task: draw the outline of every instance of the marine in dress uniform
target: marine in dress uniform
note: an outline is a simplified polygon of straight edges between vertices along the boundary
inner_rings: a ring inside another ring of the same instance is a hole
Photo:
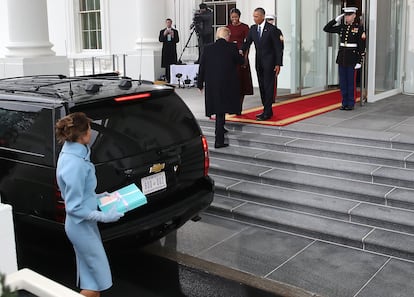
[[[365,33],[362,26],[359,23],[355,22],[357,7],[346,7],[342,9],[345,12],[332,20],[324,27],[323,31],[330,33],[335,33],[339,34],[340,40],[339,49],[336,61],[339,67],[339,76],[342,99],[342,103],[341,110],[353,110],[355,102],[355,71],[361,67],[362,58],[365,51]],[[343,23],[341,18],[345,18]]]

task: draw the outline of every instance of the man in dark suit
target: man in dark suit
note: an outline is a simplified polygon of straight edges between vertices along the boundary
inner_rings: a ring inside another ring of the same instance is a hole
[[[272,105],[274,98],[275,78],[279,73],[282,65],[283,48],[283,44],[279,34],[275,26],[265,21],[265,10],[259,7],[254,10],[253,16],[255,24],[250,27],[249,33],[243,47],[243,52],[245,52],[249,49],[251,44],[254,42],[256,51],[255,64],[256,62],[256,69],[259,85],[261,100],[264,108],[263,113],[256,115],[256,119],[260,121],[268,120],[273,116]]]
[[[163,43],[162,49],[161,66],[166,69],[166,78],[169,83],[170,81],[170,64],[177,64],[177,52],[176,45],[179,41],[179,35],[177,30],[172,27],[172,20],[168,18],[166,21],[166,28],[162,29],[159,34],[159,42]]]
[[[224,135],[225,113],[229,113],[236,114],[241,112],[240,99],[240,89],[237,71],[237,64],[244,65],[244,58],[238,51],[237,46],[233,43],[228,42],[230,35],[230,30],[226,27],[220,27],[217,31],[217,41],[206,46],[200,60],[199,72],[198,76],[197,85],[201,92],[205,87],[205,108],[206,116],[216,115],[215,144],[215,148],[220,148],[228,146],[224,141]]]

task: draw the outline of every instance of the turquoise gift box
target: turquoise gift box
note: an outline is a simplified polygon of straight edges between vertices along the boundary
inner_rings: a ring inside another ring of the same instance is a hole
[[[147,198],[135,184],[131,184],[113,192],[106,196],[98,198],[98,205],[102,212],[108,212],[115,206],[118,212],[123,213],[131,210],[143,205],[147,204]]]

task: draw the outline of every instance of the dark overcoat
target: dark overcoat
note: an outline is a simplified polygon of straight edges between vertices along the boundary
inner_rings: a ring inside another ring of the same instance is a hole
[[[240,87],[237,72],[237,64],[243,64],[244,60],[243,56],[239,54],[237,47],[234,43],[230,43],[223,39],[219,39],[214,43],[206,46],[200,61],[197,85],[199,89],[205,88],[205,108],[206,116],[210,116],[214,114],[219,114],[228,113],[235,114],[241,112],[240,95]]]
[[[172,28],[174,34],[170,41],[169,39],[168,41],[168,36],[164,36],[164,32],[166,28],[165,28],[160,31],[159,36],[159,42],[163,42],[162,50],[161,67],[165,68],[168,67],[172,64],[176,64],[177,62],[177,52],[176,45],[179,41],[179,34],[177,30]]]

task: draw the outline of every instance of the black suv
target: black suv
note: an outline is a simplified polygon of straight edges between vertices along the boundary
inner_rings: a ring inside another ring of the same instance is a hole
[[[56,121],[69,113],[83,111],[92,119],[91,161],[95,164],[98,183],[97,192],[113,191],[133,182],[144,191],[148,200],[147,204],[129,212],[118,222],[100,225],[103,241],[136,234],[147,242],[157,239],[180,226],[190,219],[198,218],[198,213],[212,204],[214,183],[208,176],[209,159],[207,143],[193,114],[172,87],[156,85],[146,82],[113,76],[69,77],[58,75],[9,78],[0,80],[0,188],[1,202],[12,204],[16,226],[39,226],[42,230],[48,228],[63,230],[65,207],[56,183],[55,174],[56,165],[61,146],[57,144],[54,129]]]

